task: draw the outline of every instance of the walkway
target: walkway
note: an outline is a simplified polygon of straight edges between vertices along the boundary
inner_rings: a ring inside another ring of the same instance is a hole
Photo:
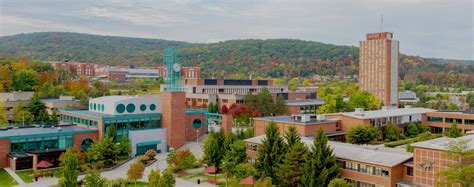
[[[19,185],[26,184],[16,173],[9,168],[4,168],[6,172],[10,174],[10,176],[11,176],[17,181]]]
[[[136,159],[135,158],[113,170],[109,171],[102,172],[101,176],[108,179],[127,178],[127,172],[131,164],[135,163]],[[167,164],[166,160],[167,154],[158,154],[156,157],[157,161],[151,165],[145,168],[143,178],[139,181],[148,182],[148,176],[152,169],[160,169],[160,171],[167,169]],[[202,148],[203,142],[207,135],[199,137],[199,142],[188,142],[182,147],[178,150],[189,149],[194,154],[196,158],[200,158],[203,154]],[[23,183],[18,182],[21,184],[18,186],[30,187],[45,186],[49,186],[58,184],[58,178],[47,178],[46,179],[42,179],[37,182],[29,183],[25,183],[20,179]],[[198,185],[180,178],[176,178],[176,187],[184,186],[182,187],[193,186],[203,186],[208,187],[215,186],[205,182]],[[78,180],[83,179],[86,175],[79,175]],[[15,176],[19,177],[15,173]]]

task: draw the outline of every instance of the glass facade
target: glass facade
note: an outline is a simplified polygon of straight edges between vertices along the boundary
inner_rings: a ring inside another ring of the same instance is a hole
[[[428,116],[427,119],[429,122],[443,122],[443,118],[441,117],[434,117]]]
[[[117,141],[118,139],[119,141],[122,136],[128,136],[128,131],[131,130],[146,129],[161,128],[161,120],[159,117],[141,118],[131,118],[131,117],[127,119],[117,120],[105,120],[104,123],[104,134],[106,134],[110,126],[115,125]]]
[[[67,148],[73,146],[73,135],[50,135],[52,136],[34,137],[22,138],[18,138],[10,139],[10,152],[14,153],[19,152],[17,153],[28,152],[40,152],[52,150],[62,150]]]
[[[92,128],[97,129],[98,127],[98,121],[88,119],[80,118],[72,116],[70,116],[62,114],[60,117],[60,120],[67,123],[81,124],[85,126],[87,126],[87,128]]]
[[[343,169],[345,169],[355,171],[366,174],[384,177],[389,177],[389,170],[385,168],[367,165],[362,163],[353,162],[345,161],[338,161],[338,162]]]

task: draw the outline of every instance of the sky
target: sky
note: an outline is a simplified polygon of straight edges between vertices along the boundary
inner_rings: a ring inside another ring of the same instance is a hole
[[[35,32],[58,31],[133,37],[153,38],[202,43],[206,43],[237,39],[255,39],[286,38],[316,41],[340,45],[358,46],[358,41],[363,40],[366,33],[385,31],[394,32],[394,39],[400,40],[400,53],[428,57],[474,60],[474,0],[304,0],[176,0],[172,1],[152,0],[0,0],[0,36]],[[383,13],[383,25],[380,21]]]

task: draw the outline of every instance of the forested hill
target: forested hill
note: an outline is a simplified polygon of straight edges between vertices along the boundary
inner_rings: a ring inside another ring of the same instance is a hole
[[[317,42],[288,39],[248,40],[233,40],[222,42],[206,44],[196,44],[183,42],[154,39],[149,39],[94,35],[73,33],[48,32],[46,33],[34,33],[0,37],[0,55],[20,57],[50,61],[68,60],[89,63],[117,65],[154,65],[162,63],[162,52],[164,47],[174,47],[178,49],[180,62],[185,65],[196,65],[202,67],[202,72],[205,77],[213,76],[217,78],[228,77],[232,74],[236,77],[248,76],[250,73],[254,76],[289,77],[308,77],[316,74],[323,75],[356,75],[358,64],[358,47],[340,46]],[[400,55],[401,69],[400,74],[402,79],[429,84],[474,86],[474,61],[462,61],[439,59],[431,59],[413,56]]]

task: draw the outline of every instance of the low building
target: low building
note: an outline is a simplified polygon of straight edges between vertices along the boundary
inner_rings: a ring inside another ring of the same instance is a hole
[[[412,162],[413,154],[407,152],[384,148],[377,148],[366,146],[356,145],[345,143],[331,141],[327,142],[332,149],[340,166],[341,177],[351,181],[357,186],[365,186],[369,187],[384,186],[389,186],[394,187],[400,184],[400,179],[411,182],[412,178],[410,171],[412,166],[405,164]],[[262,144],[262,140],[266,136],[263,135],[245,140],[247,147],[247,155],[253,159],[256,159],[258,154],[258,147]],[[313,141],[312,137],[302,137],[302,142],[309,148],[313,145]]]
[[[133,68],[113,67],[106,66],[104,67],[97,68],[96,73],[96,77],[95,77],[97,80],[108,81],[112,82],[123,83],[136,79],[147,79],[155,81],[159,78],[157,70],[153,68]]]
[[[318,110],[320,106],[324,104],[324,102],[323,100],[315,99],[306,99],[304,100],[289,100],[286,102],[287,110],[287,115],[304,114],[315,114]]]
[[[11,122],[12,122],[14,118],[14,114],[13,111],[14,107],[20,103],[24,104],[22,105],[26,107],[27,107],[29,103],[29,100],[33,97],[34,93],[35,92],[7,92],[3,93],[0,93],[0,101],[4,102],[4,106],[6,118]]]
[[[67,108],[72,109],[77,109],[82,107],[80,103],[80,100],[75,99],[74,96],[60,96],[59,98],[51,99],[41,99],[41,100],[45,105],[45,109],[49,115],[52,115],[54,110],[59,117],[59,109],[63,109]]]
[[[447,156],[446,152],[449,148],[448,146],[450,142],[455,141],[469,141],[467,145],[467,149],[470,150],[474,149],[474,135],[470,135],[461,137],[454,139],[445,137],[412,144],[413,148],[414,157],[413,161],[414,169],[414,176],[413,182],[418,185],[423,186],[436,186],[436,181],[441,179],[436,177],[436,173],[449,167],[448,163],[453,160]]]
[[[426,95],[432,97],[436,97],[439,95],[444,95],[448,96],[449,100],[449,103],[453,103],[454,104],[460,108],[462,108],[465,103],[466,98],[468,93],[473,92],[474,92],[474,91],[464,91],[460,93],[450,92],[426,92]]]
[[[46,160],[55,166],[59,166],[59,156],[68,148],[73,146],[82,149],[87,149],[94,140],[97,140],[98,136],[97,130],[82,127],[73,125],[64,125],[60,126],[33,126],[18,128],[6,128],[0,129],[0,168],[10,167],[13,171],[27,169],[36,169],[36,164],[42,160]]]
[[[419,102],[419,98],[417,98],[416,93],[412,91],[405,91],[403,92],[399,92],[398,96],[398,100],[400,104],[407,105],[411,105],[415,104]]]
[[[474,110],[468,110],[464,111],[435,111],[426,113],[426,115],[423,120],[423,124],[431,127],[433,133],[443,133],[450,130],[452,124],[456,122],[458,128],[462,130],[462,132],[466,132],[474,129]]]
[[[328,135],[330,139],[344,141],[345,132],[340,130],[340,125],[338,120],[330,119],[325,119],[325,115],[305,114],[303,115],[282,116],[278,116],[262,117],[254,118],[254,134],[257,136],[264,135],[266,127],[272,122],[276,124],[282,134],[286,132],[290,126],[296,127],[299,135],[305,137],[312,137],[316,134],[317,130],[321,128]]]
[[[437,179],[436,174],[440,171],[447,168],[450,160],[446,155],[448,142],[464,140],[468,142],[468,150],[474,149],[474,135],[469,135],[455,139],[449,138],[438,138],[422,142],[412,143],[414,149],[413,153],[406,152],[402,149],[394,149],[376,146],[370,146],[356,145],[332,141],[328,141],[328,145],[333,149],[333,153],[340,165],[341,177],[354,183],[354,186],[375,187],[379,186],[394,187],[406,187],[435,186]],[[255,159],[258,157],[258,150],[261,145],[265,135],[250,138],[245,140],[247,148],[246,153],[250,158]],[[309,137],[301,137],[302,141],[310,151],[313,143],[313,139]]]

